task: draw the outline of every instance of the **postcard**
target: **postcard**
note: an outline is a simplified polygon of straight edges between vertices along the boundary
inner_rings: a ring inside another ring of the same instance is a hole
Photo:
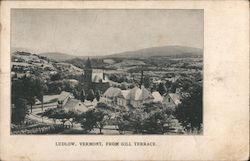
[[[1,10],[2,29],[1,38],[1,160],[248,160],[249,154],[249,10],[247,1],[110,1],[1,1]]]

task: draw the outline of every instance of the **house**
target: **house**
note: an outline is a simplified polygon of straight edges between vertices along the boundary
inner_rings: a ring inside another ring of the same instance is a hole
[[[140,88],[136,86],[132,89],[124,90],[118,89],[120,88],[111,87],[107,89],[103,95],[104,102],[110,104],[116,104],[116,105],[124,107],[131,106],[135,108],[141,107],[144,103],[148,103],[153,101],[154,99],[153,95],[143,86]]]
[[[81,101],[73,98],[69,98],[67,102],[63,107],[65,110],[66,111],[71,111],[86,112],[88,109],[88,107],[84,105]]]
[[[180,94],[176,93],[169,93],[165,96],[164,97],[162,102],[164,107],[168,107],[175,108],[181,103],[181,98]]]
[[[117,103],[119,105],[125,107],[129,105],[130,105],[135,108],[141,107],[144,103],[148,103],[153,101],[154,98],[153,97],[151,93],[143,86],[140,88],[136,86],[132,89],[128,90],[122,90],[120,94],[119,96],[118,94]]]
[[[117,100],[117,105],[124,107],[126,107],[129,103],[130,102],[129,98],[129,94],[130,90],[121,90],[121,93],[118,95]]]
[[[115,104],[117,101],[117,96],[120,95],[122,90],[118,88],[112,87],[109,88],[104,92],[103,97],[103,102],[110,104]]]
[[[69,98],[73,98],[72,94],[68,92],[64,91],[62,91],[58,97],[58,102],[59,102],[61,106],[63,106],[67,103]]]
[[[152,91],[152,95],[154,98],[153,102],[158,102],[162,103],[163,99],[163,98],[159,92],[158,91],[154,91],[153,93]]]

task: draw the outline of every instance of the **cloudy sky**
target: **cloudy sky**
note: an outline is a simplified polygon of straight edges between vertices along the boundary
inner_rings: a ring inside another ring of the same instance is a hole
[[[158,46],[175,45],[188,46],[192,47],[203,48],[203,10],[74,10],[57,10],[53,9],[49,10],[41,9],[12,9],[11,15],[12,43],[12,50],[19,49],[35,53],[54,52],[59,52],[74,55],[80,55],[84,56],[89,55],[102,55],[134,50],[145,48]]]

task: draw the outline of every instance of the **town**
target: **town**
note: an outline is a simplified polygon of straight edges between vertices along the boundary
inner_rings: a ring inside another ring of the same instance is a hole
[[[14,51],[11,56],[11,79],[12,83],[11,94],[12,113],[11,120],[11,134],[86,134],[90,135],[99,134],[131,135],[136,134],[173,134],[177,135],[184,134],[201,134],[203,129],[202,106],[202,92],[203,78],[202,74],[203,62],[202,54],[198,54],[186,53],[173,56],[165,56],[165,55],[145,57],[139,57],[134,54],[132,56],[122,55],[113,55],[98,57],[80,57],[64,60],[52,58],[48,55],[36,54],[20,51]]]

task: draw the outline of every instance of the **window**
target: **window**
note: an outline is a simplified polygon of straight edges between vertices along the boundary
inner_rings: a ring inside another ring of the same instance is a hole
[[[170,102],[170,98],[168,98],[168,102]]]

